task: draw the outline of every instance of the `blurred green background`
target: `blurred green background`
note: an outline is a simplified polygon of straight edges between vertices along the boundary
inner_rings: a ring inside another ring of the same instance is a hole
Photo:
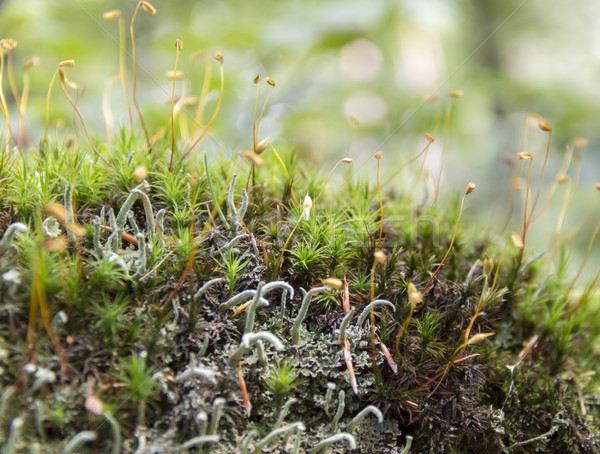
[[[545,179],[548,186],[555,177],[567,144],[576,136],[589,138],[589,147],[582,151],[582,177],[566,226],[574,226],[582,219],[596,196],[593,183],[600,180],[598,150],[600,107],[600,10],[595,0],[550,3],[540,0],[422,0],[277,1],[155,0],[156,16],[139,13],[135,26],[138,63],[138,98],[152,130],[169,120],[171,83],[164,73],[174,66],[174,39],[181,39],[184,46],[179,66],[187,78],[177,84],[177,94],[199,95],[206,63],[187,58],[197,50],[205,49],[210,56],[217,50],[224,54],[226,84],[222,110],[203,145],[206,151],[224,153],[251,148],[253,111],[256,87],[251,81],[257,73],[275,79],[276,85],[265,112],[259,139],[267,137],[280,147],[295,147],[299,154],[328,170],[342,156],[354,157],[354,173],[374,177],[374,152],[384,153],[383,178],[424,147],[423,133],[430,132],[437,139],[426,157],[425,169],[436,175],[444,139],[444,118],[451,90],[464,90],[464,97],[452,100],[452,113],[441,192],[454,195],[472,180],[478,183],[477,197],[469,201],[468,211],[479,219],[479,225],[493,230],[505,222],[512,166],[526,130],[529,151],[534,155],[534,184],[544,155],[546,135],[534,122],[526,126],[527,113],[540,114],[553,128],[551,153]],[[59,60],[74,59],[77,64],[67,72],[79,86],[78,103],[93,132],[103,136],[102,96],[106,77],[118,70],[118,22],[102,20],[102,12],[115,8],[123,11],[127,32],[127,53],[131,52],[128,29],[137,1],[49,0],[4,0],[0,7],[1,34],[19,42],[14,56],[17,69],[34,54],[40,57],[41,65],[31,70],[32,84],[29,126],[40,137],[47,85]],[[56,87],[51,106],[51,119],[65,118],[65,128],[72,130],[72,108]],[[551,210],[535,225],[539,232],[552,232],[564,193],[559,187]],[[128,121],[118,81],[113,83],[111,102],[117,125]],[[218,71],[215,63],[207,113],[212,113],[218,93]],[[594,213],[587,228],[573,242],[585,246],[598,216]],[[410,169],[396,180],[396,188],[411,183]],[[547,246],[548,236],[539,234],[529,239]],[[439,99],[424,104],[424,96],[436,93]],[[516,213],[511,228],[517,230],[522,215]],[[269,90],[262,84],[261,101]],[[521,214],[522,196],[515,209]]]

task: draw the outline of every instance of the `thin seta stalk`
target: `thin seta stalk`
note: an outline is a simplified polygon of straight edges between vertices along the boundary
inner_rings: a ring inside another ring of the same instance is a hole
[[[275,86],[274,80],[269,77],[266,78],[266,82],[271,88],[264,101],[258,119],[258,124],[256,118],[258,105],[260,82],[260,75],[257,74],[252,81],[257,85],[257,87],[253,118],[253,150],[258,156],[266,149],[269,144],[268,138],[258,142],[258,137],[260,125],[266,105]],[[252,180],[252,186],[255,186],[255,168],[252,164],[246,186],[247,190],[251,178]]]
[[[548,124],[543,121],[540,121],[538,127],[543,131],[547,132],[547,139],[546,150],[544,160],[541,168],[539,180],[535,198],[532,206],[530,211],[529,220],[527,224],[528,229],[532,223],[534,219],[533,215],[537,206],[541,192],[543,181],[543,177],[549,154],[550,144],[551,140],[552,128]]]
[[[224,78],[223,55],[221,52],[216,52],[214,57],[220,64],[220,89],[219,96],[215,110],[213,115],[208,123],[202,131],[199,136],[178,161],[179,164],[185,159],[201,140],[208,131],[208,130],[214,121],[220,109],[222,101],[224,90]]]
[[[118,19],[119,35],[119,66],[120,68],[119,73],[128,116],[128,123],[131,128],[132,122],[132,116],[128,93],[127,82],[126,59],[126,54],[125,49],[126,45],[125,38],[125,24],[122,12],[116,9],[103,13],[102,18],[106,20]]]
[[[30,82],[29,69],[39,64],[39,57],[33,57],[27,61],[23,67],[23,88],[22,95],[20,99],[19,108],[20,125],[19,126],[19,142],[24,141],[28,148],[30,145],[30,141],[27,133],[25,121],[25,117],[29,94],[30,86]]]
[[[194,119],[194,126],[191,131],[194,132],[201,126],[203,120],[204,110],[206,106],[207,97],[210,90],[210,81],[212,70],[212,61],[205,50],[200,50],[195,52],[190,56],[190,60],[195,61],[202,58],[205,62],[204,75],[199,100]]]
[[[57,67],[57,71],[59,75],[62,90],[72,106],[76,114],[80,120],[83,127],[86,135],[91,146],[97,156],[110,167],[114,170],[116,170],[116,167],[103,157],[95,146],[86,126],[82,116],[78,109],[76,105],[70,96],[67,90],[67,85],[71,87],[76,87],[76,85],[68,80],[66,75],[65,68],[74,66],[74,60],[67,60],[60,63]]]
[[[146,1],[140,0],[136,7],[130,24],[130,31],[132,50],[132,87],[133,101],[146,138],[148,149],[151,145],[151,140],[141,112],[137,102],[136,91],[136,65],[135,50],[134,27],[134,22],[138,11],[141,6],[150,16],[153,16],[157,11],[151,4]]]
[[[5,55],[8,55],[11,51],[17,47],[17,42],[9,38],[0,40],[0,106],[6,121],[7,132],[5,146],[8,149],[9,140],[12,139],[16,146],[18,145],[11,128],[9,118],[8,107],[2,86],[3,86],[4,60]]]
[[[565,300],[567,299],[576,282],[581,274],[590,256],[591,252],[595,239],[597,235],[600,230],[600,220],[596,225],[595,229],[589,241],[585,256],[575,276],[571,282],[565,293]]]
[[[301,215],[289,235],[284,244],[277,263],[275,270],[278,271],[281,265],[287,247],[294,233],[302,220],[308,221],[310,216],[310,212],[313,205],[312,199],[307,192],[305,198],[303,202],[303,211]]]
[[[179,54],[183,47],[182,40],[176,39],[175,44],[176,56],[173,73],[173,77],[171,99],[171,109],[170,118],[172,146],[171,149],[171,154],[169,166],[169,171],[173,170],[172,169],[174,153],[175,153],[175,137],[174,116],[175,94],[175,85],[177,78],[177,67],[179,58]]]
[[[466,190],[462,197],[460,206],[459,213],[452,237],[451,242],[447,251],[442,260],[424,287],[423,294],[430,290],[430,285],[432,284],[433,280],[443,265],[451,250],[454,243],[460,222],[462,215],[464,205],[465,197],[473,192],[476,186],[474,182],[470,182],[467,186]]]
[[[519,253],[516,270],[520,268],[523,258],[526,242],[526,238],[528,227],[528,207],[530,183],[530,176],[533,159],[533,154],[526,152],[522,152],[518,154],[518,160],[529,160],[528,173],[527,171],[526,189],[524,209],[524,215],[522,235],[519,237],[515,231],[511,234],[516,247],[519,249]]]
[[[439,189],[444,162],[449,138],[449,134],[451,118],[451,114],[452,98],[461,98],[464,96],[464,92],[461,90],[454,90],[450,92],[445,115],[444,136],[443,144],[438,173],[435,183],[435,192],[434,201],[436,200],[439,192]]]
[[[390,176],[386,182],[381,185],[381,189],[382,188],[386,187],[396,176],[400,174],[402,170],[411,164],[428,151],[431,145],[435,140],[433,136],[428,133],[427,132],[424,136],[427,141],[426,145],[420,152],[405,163],[401,165],[399,169]]]

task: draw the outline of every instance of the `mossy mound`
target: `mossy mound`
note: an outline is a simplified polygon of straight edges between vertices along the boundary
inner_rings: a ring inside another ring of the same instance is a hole
[[[334,186],[285,152],[286,170],[271,154],[260,169],[237,159],[188,161],[169,172],[167,144],[157,141],[149,151],[136,138],[125,137],[101,150],[116,169],[107,167],[93,154],[56,145],[3,156],[2,177],[4,242],[0,262],[2,281],[2,434],[5,444],[12,435],[19,452],[60,452],[68,440],[85,430],[92,439],[79,448],[86,452],[178,452],[191,440],[207,442],[197,451],[224,452],[306,452],[328,437],[351,430],[359,452],[403,452],[407,434],[414,438],[410,452],[596,452],[597,407],[594,376],[583,374],[597,353],[587,350],[595,338],[587,305],[572,318],[561,273],[543,277],[544,257],[520,262],[518,249],[460,235],[441,267],[459,215],[458,204],[419,205],[404,197],[383,195],[383,229],[380,241],[381,209],[373,185],[349,180]],[[239,363],[231,360],[245,333],[272,332],[283,345],[277,352],[268,339],[247,344]],[[339,331],[345,315],[344,293],[353,312],[345,332],[357,385],[354,393]],[[332,277],[339,278],[314,294],[293,344],[293,326],[307,290]],[[251,292],[225,310],[230,298],[276,280],[280,282],[252,307],[239,307],[257,297]],[[383,423],[371,414],[353,428],[352,419],[369,404],[383,412]],[[393,222],[399,212],[436,219],[436,224]],[[356,320],[373,298],[390,302],[377,306],[360,327]],[[296,194],[319,194],[325,194],[308,211]],[[261,446],[260,441],[277,427],[291,429]],[[234,171],[253,174],[247,187],[233,177]],[[347,452],[347,440],[330,447],[330,452]],[[247,416],[240,375],[252,408]],[[346,406],[336,419],[340,390]],[[491,270],[481,261],[487,253],[493,262]],[[417,290],[412,313],[409,292]],[[209,287],[197,292],[207,281],[217,278]],[[144,167],[143,179],[134,177]]]
[[[599,398],[597,373],[600,318],[592,285],[580,293],[568,273],[560,229],[552,253],[535,255],[525,244],[541,189],[529,211],[527,189],[522,234],[487,233],[475,216],[465,228],[462,210],[477,193],[472,182],[456,199],[429,192],[440,184],[413,170],[410,195],[393,187],[400,169],[380,169],[387,156],[376,152],[372,182],[354,177],[351,158],[341,159],[329,173],[317,170],[293,151],[258,140],[261,114],[254,124],[253,150],[216,156],[198,145],[217,115],[223,93],[223,54],[217,53],[221,87],[214,116],[204,127],[181,120],[191,100],[171,98],[170,123],[148,131],[137,108],[143,132],[126,128],[105,143],[91,138],[69,90],[76,86],[66,78],[70,60],[59,63],[53,81],[60,84],[85,129],[87,143],[65,135],[62,141],[47,141],[48,122],[40,144],[29,148],[24,129],[15,137],[8,121],[14,107],[0,96],[7,132],[0,157],[0,433],[5,452],[111,452],[160,453],[190,451],[220,453],[350,451],[377,453],[597,452]],[[435,138],[425,133],[424,148],[405,164],[421,159]],[[17,46],[13,40],[1,40],[1,58]],[[203,89],[197,118],[202,118],[209,86]],[[142,0],[137,6],[153,15],[153,7]],[[392,182],[380,184],[383,172]]]

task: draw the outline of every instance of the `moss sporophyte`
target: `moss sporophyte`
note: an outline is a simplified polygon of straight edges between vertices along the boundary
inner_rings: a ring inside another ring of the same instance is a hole
[[[49,452],[311,452],[477,452],[596,452],[599,410],[596,397],[600,378],[596,375],[599,271],[580,289],[579,284],[592,260],[599,222],[583,242],[588,245],[572,274],[567,266],[567,242],[583,233],[595,210],[568,224],[571,202],[583,193],[597,199],[598,185],[578,187],[582,157],[575,151],[589,144],[581,136],[569,142],[555,178],[544,182],[545,169],[553,169],[551,126],[536,115],[524,119],[545,142],[544,159],[535,159],[524,140],[517,155],[512,154],[505,226],[491,232],[472,212],[487,185],[468,183],[457,198],[441,182],[442,163],[451,162],[450,124],[470,93],[457,90],[426,97],[425,110],[436,103],[444,135],[437,151],[441,168],[427,171],[428,152],[436,147],[433,135],[419,129],[414,152],[403,151],[398,165],[383,146],[368,155],[366,178],[354,175],[353,159],[344,153],[320,172],[297,145],[275,135],[265,138],[270,99],[286,84],[263,75],[243,78],[255,106],[238,120],[246,135],[241,147],[219,156],[203,140],[220,121],[227,58],[221,52],[189,51],[196,43],[169,40],[168,107],[157,100],[152,111],[137,98],[143,42],[133,39],[137,14],[157,15],[154,5],[141,0],[135,7],[104,12],[102,19],[119,22],[118,70],[111,77],[122,84],[124,125],[116,128],[108,81],[102,100],[106,137],[99,141],[86,115],[82,86],[68,78],[80,68],[70,58],[53,66],[41,88],[29,71],[43,71],[34,57],[22,66],[22,79],[16,78],[13,57],[20,56],[15,39],[0,40],[0,107],[4,125],[0,161],[0,438],[7,453],[45,449]],[[549,215],[555,193],[564,195],[546,255],[533,252],[542,231],[536,220]],[[59,115],[53,88],[59,82],[79,136],[50,126]],[[42,109],[36,132],[27,109],[31,96]],[[125,19],[130,20],[131,54],[126,51]],[[409,191],[399,189],[403,181],[414,182]],[[204,78],[191,77],[203,65]],[[138,118],[133,122],[130,95]]]

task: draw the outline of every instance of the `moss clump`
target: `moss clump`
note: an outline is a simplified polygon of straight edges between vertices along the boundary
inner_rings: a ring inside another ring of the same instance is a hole
[[[258,127],[253,138],[255,150],[223,157],[204,155],[195,137],[146,137],[127,129],[107,144],[43,143],[26,151],[5,147],[0,160],[1,232],[0,379],[3,391],[0,407],[0,438],[10,449],[55,452],[77,445],[92,452],[172,452],[191,449],[214,452],[306,452],[334,435],[328,452],[345,452],[355,444],[360,452],[402,453],[410,435],[414,452],[596,452],[598,379],[592,371],[597,354],[598,317],[589,301],[571,300],[563,256],[551,275],[542,259],[472,232],[478,227],[461,228],[459,222],[471,183],[462,197],[427,206],[381,189],[378,153],[376,185],[348,177],[337,185],[294,154],[257,141]],[[371,415],[358,423],[350,423],[369,404],[383,412],[383,423]]]

